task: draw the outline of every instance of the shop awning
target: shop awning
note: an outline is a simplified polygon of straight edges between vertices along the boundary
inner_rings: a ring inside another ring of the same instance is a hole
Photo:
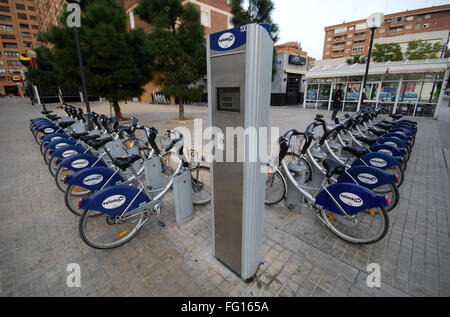
[[[299,70],[289,69],[285,68],[284,71],[286,73],[297,74],[304,75],[308,72],[305,71],[301,71]]]
[[[426,73],[438,73],[445,72],[450,66],[450,59],[432,59],[428,60],[421,60],[409,61],[393,62],[379,63],[371,62],[369,70],[369,75],[394,74]],[[316,67],[307,72],[306,77],[307,79],[322,78],[331,78],[353,76],[363,76],[365,73],[366,64],[355,64],[351,65],[343,64],[342,65],[334,66]]]

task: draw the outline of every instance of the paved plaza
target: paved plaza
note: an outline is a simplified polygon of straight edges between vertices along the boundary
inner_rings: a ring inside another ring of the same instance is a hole
[[[167,226],[161,227],[154,221],[147,224],[131,242],[117,249],[105,251],[94,250],[83,243],[78,232],[78,219],[65,207],[63,195],[57,188],[28,129],[29,119],[41,116],[41,107],[22,99],[0,99],[0,296],[445,296],[450,296],[450,249],[449,220],[450,207],[449,170],[443,157],[449,141],[450,121],[418,118],[418,129],[417,139],[406,174],[405,184],[400,188],[401,199],[397,208],[390,213],[390,230],[383,240],[371,246],[355,246],[337,239],[312,212],[305,208],[300,214],[289,211],[282,204],[266,208],[263,253],[263,262],[253,283],[245,283],[211,256],[211,206],[196,207],[194,220],[181,227],[176,226],[174,205],[171,194],[165,197],[166,207],[161,219]],[[130,103],[121,107],[126,117],[134,116],[140,119],[140,123],[154,126],[161,131],[177,126],[169,121],[177,117],[178,108],[174,106],[161,106],[138,103]],[[303,131],[318,111],[300,109],[296,107],[271,108],[271,125],[280,127],[282,134],[292,127]],[[367,287],[367,266],[372,263],[381,265],[381,288],[375,289]],[[67,265],[74,262],[81,266],[81,288],[67,287]],[[186,116],[202,119],[206,127],[207,108],[186,106]],[[104,103],[93,103],[94,112],[109,114],[109,106]]]

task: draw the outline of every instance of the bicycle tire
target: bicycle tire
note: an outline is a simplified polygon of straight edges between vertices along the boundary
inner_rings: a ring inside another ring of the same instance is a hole
[[[287,191],[287,184],[285,179],[282,174],[278,169],[274,173],[268,174],[268,178],[265,183],[266,192],[265,195],[265,205],[270,206],[271,206],[275,205],[279,203],[284,199],[285,199]],[[271,188],[275,183],[275,179],[279,179],[283,183],[281,195],[277,196],[276,196],[272,200],[268,199],[268,191],[267,193],[268,188],[268,184],[271,184]]]
[[[133,230],[113,243],[101,243],[94,241],[90,238],[86,232],[86,225],[89,220],[97,220],[101,217],[91,217],[90,214],[91,210],[85,210],[80,217],[79,224],[79,232],[80,236],[84,243],[95,249],[104,250],[117,248],[125,244],[135,237],[139,232],[143,225],[146,218],[146,214],[144,212],[139,218],[139,220]]]
[[[211,201],[211,186],[206,190],[205,195],[204,195],[200,198],[196,199],[198,192],[196,192],[201,185],[205,182],[200,180],[197,184],[193,173],[197,171],[201,171],[206,172],[210,175],[209,176],[206,180],[210,182],[211,179],[210,174],[210,167],[198,165],[190,169],[192,181],[193,201],[194,206],[203,206],[209,204]],[[203,198],[203,196],[207,197],[208,198]],[[201,188],[202,192],[204,188]]]
[[[393,197],[388,197],[389,203],[387,208],[385,208],[387,213],[388,212],[389,212],[396,208],[399,202],[400,198],[400,194],[398,188],[396,184],[386,184],[388,185],[383,185],[390,188],[390,190],[386,192],[387,191],[382,191],[378,188],[373,189],[374,192],[380,195],[384,195],[387,193],[392,193]]]
[[[384,208],[378,207],[380,208],[373,208],[375,215],[380,214],[382,218],[381,220],[382,226],[381,230],[373,237],[366,239],[360,239],[352,238],[338,229],[330,222],[330,218],[326,211],[321,209],[320,211],[320,215],[323,220],[326,224],[330,231],[334,233],[338,237],[343,240],[354,244],[361,245],[367,245],[375,243],[379,241],[385,237],[389,229],[389,218],[387,213]],[[340,216],[334,215],[335,218]],[[379,212],[375,212],[376,209]]]

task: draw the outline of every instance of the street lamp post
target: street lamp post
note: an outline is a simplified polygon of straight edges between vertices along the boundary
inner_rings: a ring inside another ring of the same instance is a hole
[[[377,28],[381,26],[384,21],[384,14],[382,13],[373,13],[367,20],[367,25],[371,30],[371,37],[368,55],[366,64],[366,68],[363,83],[362,91],[363,95],[361,99],[363,103],[364,99],[364,95],[365,96],[367,97],[366,92],[366,88],[369,70],[371,59],[372,54],[373,46],[375,31]]]
[[[78,57],[80,70],[81,80],[82,82],[83,94],[86,106],[86,110],[88,114],[88,126],[89,130],[93,130],[93,126],[90,114],[91,114],[91,112],[88,95],[86,82],[84,68],[83,63],[83,59],[81,51],[78,28],[77,26],[73,26]],[[73,3],[78,3],[78,1],[70,0],[66,0],[66,2],[70,4]]]

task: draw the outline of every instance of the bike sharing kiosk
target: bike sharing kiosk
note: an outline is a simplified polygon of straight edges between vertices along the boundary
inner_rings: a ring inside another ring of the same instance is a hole
[[[214,160],[211,167],[213,255],[221,262],[245,280],[253,277],[261,261],[264,220],[265,185],[266,174],[262,171],[267,162],[261,162],[258,152],[256,162],[248,160],[251,151],[246,138],[244,143],[238,144],[234,135],[230,140],[225,137],[226,128],[255,128],[268,127],[271,88],[273,45],[270,35],[270,26],[265,24],[251,24],[208,35],[207,41],[209,127],[220,128],[221,132],[212,132],[214,145],[213,157],[224,157],[222,162]],[[242,153],[243,159],[236,159],[232,162],[225,160],[231,150],[233,154]]]

